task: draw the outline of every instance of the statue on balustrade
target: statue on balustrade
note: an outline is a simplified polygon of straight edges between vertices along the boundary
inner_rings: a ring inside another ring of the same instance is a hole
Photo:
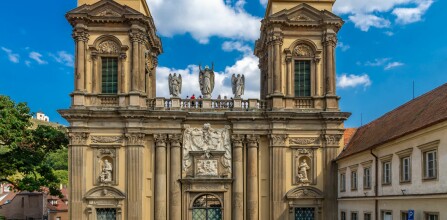
[[[203,70],[199,64],[199,72],[200,70],[199,77],[200,89],[204,98],[206,99],[210,99],[214,88],[214,77],[215,79],[214,72],[214,63],[211,69],[207,66],[205,66],[205,70],[204,68]]]
[[[232,88],[234,96],[234,98],[242,98],[240,97],[244,94],[245,84],[245,79],[244,75],[238,74],[237,77],[234,73],[232,76]]]
[[[182,85],[182,78],[180,73],[177,77],[176,73],[174,73],[174,75],[169,74],[169,87],[170,95],[173,97],[179,97],[180,93],[181,93]]]

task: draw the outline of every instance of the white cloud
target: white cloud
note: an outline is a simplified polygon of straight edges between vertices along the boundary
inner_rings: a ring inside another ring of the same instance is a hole
[[[32,51],[34,52],[30,52],[29,54],[29,58],[30,58],[35,61],[39,64],[47,64],[47,61],[46,61],[42,59],[42,55],[40,53],[36,52]]]
[[[366,74],[359,75],[349,74],[342,74],[341,76],[337,76],[337,86],[340,88],[352,88],[360,86],[362,86],[365,88],[371,85],[372,83],[368,75]]]
[[[348,50],[349,48],[350,50],[350,46],[346,44],[345,44],[342,42],[338,42],[337,45],[337,47],[341,49],[343,52]]]
[[[392,14],[396,16],[396,22],[400,24],[408,24],[420,21],[422,16],[429,8],[433,3],[433,1],[429,0],[428,1],[424,1],[420,3],[417,7],[411,8],[397,8],[393,10]]]
[[[391,31],[385,31],[384,34],[391,37],[392,36],[395,34]]]
[[[10,49],[3,47],[0,48],[7,54],[9,60],[14,63],[19,63],[19,54],[12,53],[14,52]]]
[[[367,61],[365,64],[365,66],[382,66],[386,64],[387,62],[391,60],[391,58],[377,58],[375,59],[373,60],[375,61]]]
[[[246,12],[243,8],[245,1],[239,0],[234,4],[229,4],[223,0],[178,0],[174,1],[170,0],[147,0],[160,34],[169,37],[178,34],[184,34],[188,33],[199,42],[204,44],[208,43],[210,37],[214,36],[238,40],[244,40],[253,41],[259,37],[260,22],[261,18],[252,15]]]
[[[251,47],[247,45],[242,42],[238,41],[225,41],[222,45],[222,49],[227,52],[236,51],[242,52],[242,53],[247,55],[253,53],[253,51]]]
[[[385,67],[384,70],[389,70],[397,67],[405,65],[403,64],[405,63],[397,62],[390,62],[392,63],[388,63]]]
[[[355,27],[359,28],[363,31],[368,31],[370,27],[383,28],[389,27],[391,23],[389,20],[370,14],[356,14],[349,16],[349,18],[355,25]]]
[[[392,14],[396,16],[396,23],[407,24],[419,21],[432,4],[434,0],[364,0],[366,1],[358,0],[337,0],[334,5],[334,12],[338,14],[349,15],[349,20],[353,22],[355,26],[364,31],[368,31],[370,27],[382,28],[386,28],[390,26],[391,22],[385,18]]]
[[[59,51],[58,50],[57,55],[50,53],[49,56],[50,56],[57,62],[63,64],[67,66],[72,67],[74,66],[74,59],[73,55],[68,53],[65,51]]]
[[[258,66],[258,58],[253,55],[245,55],[242,59],[238,60],[234,65],[226,67],[224,71],[215,71],[215,83],[214,90],[212,94],[212,98],[217,98],[218,95],[232,97],[231,80],[232,74],[244,74],[246,79],[245,93],[242,97],[245,99],[250,98],[259,98],[260,74]],[[169,73],[176,73],[182,75],[182,92],[181,97],[191,96],[193,93],[197,98],[201,93],[198,79],[199,67],[196,65],[190,65],[184,69],[177,69],[166,67],[157,67],[157,97],[169,97],[168,78]]]
[[[268,0],[260,0],[260,4],[264,6],[265,8],[267,6]]]

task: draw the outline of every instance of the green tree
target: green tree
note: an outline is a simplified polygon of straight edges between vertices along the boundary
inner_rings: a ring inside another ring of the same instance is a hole
[[[31,129],[31,115],[29,107],[24,103],[14,103],[8,96],[0,96],[0,182],[12,184],[15,190],[24,191],[43,191],[45,186],[52,195],[60,195],[59,185],[60,181],[55,174],[52,167],[47,162],[48,155],[60,149],[62,149],[69,143],[66,134],[62,131],[56,128],[50,126],[40,125],[35,129]]]

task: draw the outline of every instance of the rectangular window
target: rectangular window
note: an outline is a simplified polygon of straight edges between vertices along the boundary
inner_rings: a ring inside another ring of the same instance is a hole
[[[371,220],[371,213],[364,213],[364,220]]]
[[[371,177],[370,168],[368,167],[369,168],[364,168],[364,174],[363,183],[364,189],[370,189],[371,187]]]
[[[342,220],[346,220],[346,212],[342,211],[341,211],[340,215],[340,219]]]
[[[407,220],[408,218],[408,212],[401,212],[401,220]]]
[[[424,153],[424,177],[427,179],[432,179],[437,177],[437,151],[435,150],[431,150],[433,151],[428,151]]]
[[[430,213],[426,213],[425,215],[425,219],[428,220],[439,220],[439,218],[438,214]]]
[[[343,192],[346,190],[346,175],[345,173],[341,173],[340,176],[340,191]]]
[[[352,171],[351,174],[351,188],[352,190],[356,190],[357,188],[357,171]]]
[[[311,83],[311,79],[309,78],[311,77],[310,70],[310,61],[308,61],[296,60],[294,64],[295,64],[295,96],[298,97],[307,97],[311,96],[310,91],[311,91],[310,87]]]
[[[384,162],[383,164],[383,168],[382,183],[385,184],[391,184],[391,162]]]
[[[358,213],[356,212],[351,212],[351,220],[358,220]]]
[[[382,220],[392,220],[392,212],[390,211],[382,211]]]
[[[400,179],[401,177],[401,182],[409,182],[411,179],[411,161],[410,157],[403,157],[405,158],[401,158],[401,172]]]
[[[118,81],[118,60],[117,58],[107,57],[103,57],[101,58],[102,64],[102,93],[105,94],[115,94],[117,93]]]

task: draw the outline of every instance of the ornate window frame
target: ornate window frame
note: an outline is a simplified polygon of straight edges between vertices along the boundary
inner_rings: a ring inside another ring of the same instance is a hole
[[[324,195],[322,191],[314,187],[310,186],[298,186],[288,191],[285,196],[286,201],[288,201],[289,213],[289,219],[293,219],[295,213],[295,208],[315,208],[315,219],[322,219],[322,211]],[[303,200],[313,201],[309,205],[304,205]]]
[[[122,42],[116,37],[112,35],[102,35],[95,40],[93,44],[89,46],[90,54],[92,62],[92,82],[93,86],[92,93],[96,94],[109,95],[117,95],[124,92],[125,72],[125,60],[127,57],[127,53],[126,53],[129,48],[128,46],[122,44]],[[117,58],[118,63],[117,78],[117,94],[108,94],[102,92],[102,74],[101,70],[103,57]]]
[[[290,75],[285,77],[291,80],[291,91],[291,95],[296,98],[307,98],[305,97],[295,97],[295,61],[310,61],[310,97],[317,96],[318,92],[318,85],[317,76],[321,58],[322,50],[319,50],[317,46],[313,41],[306,39],[299,39],[292,43],[290,47],[284,50],[286,62],[286,74]],[[304,48],[309,51],[298,50],[301,47],[302,50]],[[323,82],[320,78],[319,81]]]
[[[90,190],[85,194],[84,199],[87,203],[86,212],[89,220],[97,220],[96,209],[99,208],[109,208],[116,209],[116,220],[122,220],[122,210],[124,206],[124,201],[126,197],[124,193],[117,189],[109,186],[99,186],[101,187],[96,187]]]
[[[193,209],[195,209],[195,207],[193,207],[194,202],[200,197],[202,196],[211,195],[217,198],[219,201],[221,205],[220,210],[221,208],[222,219],[225,219],[225,215],[224,208],[225,210],[224,196],[225,198],[224,192],[218,192],[211,191],[207,192],[191,192],[189,193],[194,193],[192,197],[190,197],[188,207],[188,218],[186,219],[192,219],[193,216],[192,215]]]

